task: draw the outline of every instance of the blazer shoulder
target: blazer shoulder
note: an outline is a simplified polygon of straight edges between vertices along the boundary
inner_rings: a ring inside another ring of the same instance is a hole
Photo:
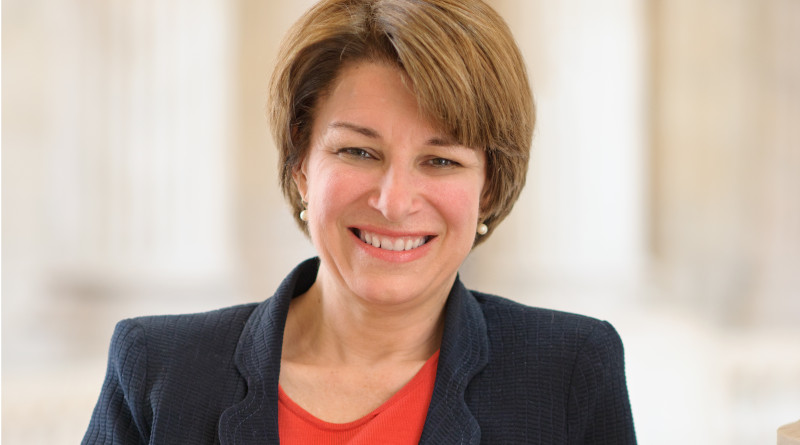
[[[490,294],[472,291],[473,295],[481,306],[488,326],[513,324],[518,328],[535,329],[540,331],[569,332],[582,338],[586,338],[593,333],[601,334],[606,331],[611,331],[615,336],[616,332],[609,323],[589,316],[556,310],[530,306],[502,297]]]
[[[191,362],[212,359],[221,355],[230,356],[235,349],[245,324],[258,304],[251,303],[200,313],[173,315],[146,316],[127,319],[118,322],[111,340],[110,354],[112,358],[122,362],[128,361],[132,351],[140,351],[136,356],[145,352],[149,363],[170,362],[181,359]]]
[[[566,443],[636,443],[626,388],[622,342],[617,332],[610,323],[587,316],[560,311],[527,306],[501,297],[477,292],[472,292],[484,313],[490,350],[489,364],[473,384],[474,388],[471,393],[475,406],[507,406],[510,411],[530,413],[529,407],[536,407],[534,416],[543,413],[547,416],[532,422],[532,418],[519,419],[508,413],[508,419],[516,419],[506,427],[496,429],[504,434],[519,424],[556,421],[565,435],[555,441]],[[496,419],[490,412],[486,418]],[[487,429],[487,437],[493,432]]]
[[[527,306],[508,299],[488,294],[473,292],[483,311],[486,322],[490,343],[503,350],[537,354],[541,358],[552,355],[560,360],[567,359],[574,360],[578,355],[601,357],[605,360],[620,361],[623,355],[623,346],[621,338],[613,326],[608,322],[587,316],[555,310]]]
[[[216,420],[224,408],[241,399],[244,393],[243,383],[235,371],[233,357],[245,324],[257,305],[248,304],[203,313],[138,317],[120,321],[116,327],[111,341],[108,366],[102,390],[83,443],[150,443],[164,443],[155,437],[168,437],[172,428],[176,428],[187,437],[215,437]],[[192,416],[180,415],[183,406],[193,406]],[[189,442],[206,443],[206,439]]]
[[[257,303],[250,303],[206,312],[185,314],[144,316],[123,320],[118,323],[117,330],[123,333],[137,331],[149,340],[157,338],[167,338],[179,343],[183,339],[195,341],[207,337],[219,338],[234,335],[237,339],[244,325],[256,307]]]

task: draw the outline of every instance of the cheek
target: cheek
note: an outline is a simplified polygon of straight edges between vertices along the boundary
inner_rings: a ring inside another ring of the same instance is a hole
[[[482,189],[482,184],[477,181],[458,181],[451,184],[435,187],[433,189],[432,199],[435,203],[436,207],[452,228],[473,230],[478,220],[480,208],[480,201]]]
[[[313,172],[310,190],[310,206],[313,206],[318,217],[324,219],[332,214],[338,215],[341,210],[364,193],[368,186],[364,178],[354,174],[349,174],[345,171],[328,169],[323,166]]]

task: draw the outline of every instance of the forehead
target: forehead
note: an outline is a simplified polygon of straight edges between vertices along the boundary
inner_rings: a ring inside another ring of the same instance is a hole
[[[435,134],[437,138],[456,145],[455,139],[442,130],[438,122],[430,118],[420,105],[411,82],[405,72],[392,64],[376,62],[361,62],[345,65],[325,95],[320,97],[314,115],[314,132],[324,131],[333,122],[344,122],[375,129],[379,132],[386,130],[393,125],[405,125],[404,129],[424,132],[430,135]],[[353,126],[336,124],[332,128],[348,130]]]
[[[346,64],[337,76],[327,94],[322,99],[322,108],[333,105],[337,109],[357,106],[361,104],[380,105],[413,108],[419,108],[415,94],[405,73],[398,68],[383,63],[365,62]]]

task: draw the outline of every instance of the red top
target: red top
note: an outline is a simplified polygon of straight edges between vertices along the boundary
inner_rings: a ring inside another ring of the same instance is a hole
[[[330,423],[316,418],[294,402],[279,388],[279,410],[278,414],[280,443],[293,444],[326,445],[331,444],[375,444],[398,445],[417,444],[421,436],[433,390],[439,354],[438,350],[411,380],[387,401],[372,412],[357,420],[347,423]]]

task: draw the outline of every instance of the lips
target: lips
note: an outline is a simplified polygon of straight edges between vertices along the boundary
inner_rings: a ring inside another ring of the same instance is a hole
[[[415,249],[423,245],[433,238],[432,236],[403,236],[399,237],[380,234],[375,233],[360,229],[351,229],[353,232],[361,241],[374,247],[389,251],[407,251]]]

